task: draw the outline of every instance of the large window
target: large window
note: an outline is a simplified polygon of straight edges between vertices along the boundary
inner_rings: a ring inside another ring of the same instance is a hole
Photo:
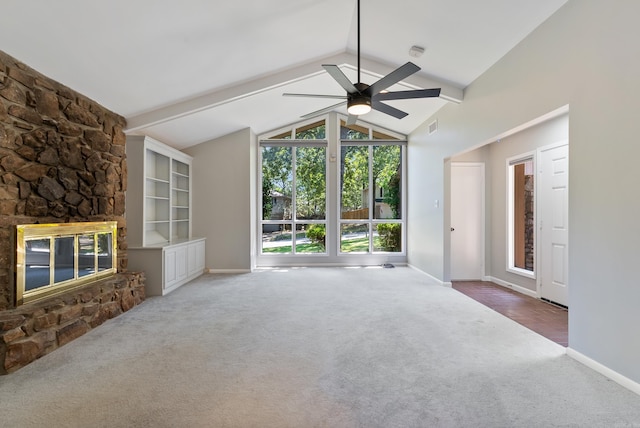
[[[375,133],[369,134],[369,129],[346,124],[341,122],[340,169],[340,253],[351,253],[388,252],[395,253],[402,252],[402,162],[404,146],[395,138],[383,134]]]
[[[528,154],[507,161],[508,174],[508,238],[509,253],[507,269],[515,273],[533,277],[535,264],[535,244],[534,239],[535,235],[534,200],[534,163],[532,154]]]
[[[333,113],[321,120],[317,119],[260,136],[259,162],[260,208],[258,265],[278,265],[318,263],[371,265],[392,262],[406,262],[404,208],[405,153],[406,141],[404,136],[359,122],[349,126],[337,114]]]
[[[262,239],[261,252],[265,254],[302,254],[325,253],[326,207],[326,157],[325,122],[320,121],[261,142],[262,175]]]

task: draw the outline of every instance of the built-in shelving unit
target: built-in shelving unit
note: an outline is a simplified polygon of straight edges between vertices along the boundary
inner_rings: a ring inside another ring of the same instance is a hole
[[[163,295],[202,273],[204,269],[204,238],[191,238],[192,157],[147,136],[127,136],[128,185],[126,195],[126,210],[129,250],[129,267],[133,270],[144,270],[147,278],[147,295]],[[161,262],[163,269],[157,269]]]
[[[137,227],[133,230],[129,227],[128,245],[143,247],[173,243],[191,238],[191,157],[162,143],[148,137],[129,136],[127,140],[127,155],[129,170],[129,177],[127,193],[127,217],[132,219]],[[144,219],[140,225],[138,219]]]
[[[184,239],[183,237],[189,234],[190,218],[190,165],[173,158],[172,163],[171,192],[171,199],[172,239]]]

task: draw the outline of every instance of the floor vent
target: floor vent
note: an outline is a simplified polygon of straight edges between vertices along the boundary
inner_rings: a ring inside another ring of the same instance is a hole
[[[564,305],[561,304],[545,298],[543,298],[541,296],[540,300],[557,307],[568,310],[568,306]]]
[[[431,135],[438,131],[438,123],[437,119],[436,119],[428,125],[428,134]]]

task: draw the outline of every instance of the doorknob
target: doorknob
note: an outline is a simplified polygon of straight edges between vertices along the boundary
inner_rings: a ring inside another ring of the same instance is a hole
[[[455,229],[453,227],[450,228],[450,229],[452,233]]]

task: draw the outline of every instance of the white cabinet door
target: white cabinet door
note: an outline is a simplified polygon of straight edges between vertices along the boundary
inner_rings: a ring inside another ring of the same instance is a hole
[[[187,277],[187,245],[182,245],[180,246],[166,249],[164,253],[164,267],[165,273],[164,290],[168,289],[184,281]]]
[[[164,255],[164,271],[165,271],[163,288],[169,288],[175,284],[178,280],[177,263],[177,251],[175,248],[165,250]]]
[[[188,248],[188,277],[194,277],[202,274],[205,266],[205,241],[199,241],[190,244]]]
[[[203,272],[205,268],[205,241],[201,241],[196,243],[196,260],[195,267],[198,273],[199,274],[204,273]]]
[[[188,245],[187,263],[188,267],[188,276],[190,277],[194,275],[197,271],[197,243],[193,243]]]
[[[176,264],[177,280],[181,281],[187,278],[188,274],[187,269],[187,254],[188,246],[184,245],[176,248]]]

